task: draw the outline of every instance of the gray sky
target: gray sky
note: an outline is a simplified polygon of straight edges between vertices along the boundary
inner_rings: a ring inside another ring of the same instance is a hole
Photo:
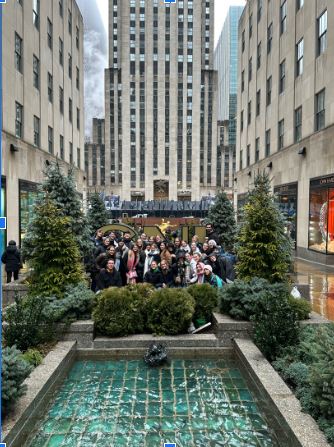
[[[236,5],[245,5],[245,0],[215,0],[215,42],[217,42],[218,38],[226,16],[229,6]],[[107,31],[108,13],[108,0],[96,0],[101,13],[102,18]],[[123,0],[121,1],[127,1]]]

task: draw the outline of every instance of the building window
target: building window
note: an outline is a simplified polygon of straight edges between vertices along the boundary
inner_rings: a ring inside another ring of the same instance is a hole
[[[260,21],[262,16],[263,0],[257,0],[257,18],[258,22]]]
[[[258,162],[259,160],[260,143],[260,138],[258,138],[260,137],[256,138],[255,145],[255,162]]]
[[[285,76],[286,78],[285,69],[285,61],[286,60],[282,61],[279,67],[279,94],[281,94],[284,92],[285,88]]]
[[[79,131],[80,127],[80,110],[81,109],[77,108],[77,128]]]
[[[240,155],[239,166],[239,170],[242,170],[243,168],[243,152],[244,151],[240,150]]]
[[[284,119],[283,119],[279,121],[278,126],[278,148],[279,150],[283,148],[284,146]]]
[[[244,111],[241,111],[240,124],[241,131],[243,131],[244,125]]]
[[[72,13],[69,9],[68,11],[68,31],[71,36],[72,33]]]
[[[48,72],[48,98],[49,102],[53,103],[53,79],[52,75]]]
[[[248,73],[248,81],[250,82],[252,79],[252,56],[249,60]]]
[[[251,123],[251,101],[249,101],[248,104],[248,127]]]
[[[76,30],[76,47],[79,51],[79,28],[77,25]]]
[[[245,48],[245,29],[242,33],[242,52],[244,52]]]
[[[40,145],[40,120],[38,117],[34,116],[34,145],[37,147],[41,146]]]
[[[59,87],[59,105],[60,113],[63,114],[64,112],[64,91],[62,87]]]
[[[33,56],[33,84],[35,88],[39,90],[40,84],[40,63],[38,58],[34,55]]]
[[[244,69],[241,74],[241,90],[243,93],[245,85],[244,76]]]
[[[72,57],[70,53],[68,56],[68,75],[71,80],[72,78]]]
[[[72,100],[73,99],[69,98],[69,120],[72,124],[73,117],[72,104]]]
[[[302,8],[304,4],[304,0],[296,0],[297,11]]]
[[[258,90],[256,94],[256,116],[259,116],[260,115],[261,99],[261,90]]]
[[[59,38],[59,63],[62,67],[63,65],[64,58],[63,51],[63,42],[61,38]]]
[[[60,17],[63,17],[63,0],[59,0],[59,13]]]
[[[252,36],[253,26],[253,14],[250,14],[249,19],[249,38],[253,37]]]
[[[315,130],[318,131],[324,128],[325,126],[325,89],[324,89],[316,95],[316,121]]]
[[[49,126],[48,127],[48,150],[50,154],[53,154],[53,128]]]
[[[271,76],[267,79],[266,92],[266,104],[268,107],[271,103],[272,84],[272,76]]]
[[[265,137],[265,155],[267,158],[270,154],[271,150],[270,146],[271,146],[270,142],[271,138],[271,133],[270,129],[268,130],[266,130]]]
[[[21,73],[23,73],[23,58],[22,60],[23,52],[23,41],[21,37],[16,33],[15,34],[15,66],[17,70]]]
[[[79,147],[77,147],[77,167],[80,168],[81,168],[81,152]]]
[[[69,153],[70,151],[70,156],[69,158],[70,164],[73,164],[73,144],[71,141],[69,144],[70,149]]]
[[[297,44],[296,47],[296,76],[298,76],[302,74],[303,72],[303,65],[304,47],[304,42],[302,38]]]
[[[317,23],[317,32],[318,36],[317,45],[317,49],[318,55],[324,53],[327,47],[327,10],[318,18]]]
[[[80,68],[76,67],[76,87],[79,91],[80,85],[80,74],[79,69]]]
[[[47,20],[47,38],[48,46],[51,50],[52,48],[52,44],[53,28],[52,23],[48,17]]]
[[[17,102],[15,104],[16,113],[15,116],[15,133],[16,137],[21,138],[23,137],[23,106]]]
[[[282,34],[286,31],[287,23],[287,2],[286,0],[281,4],[280,9],[280,33]]]
[[[295,110],[295,142],[297,142],[301,141],[302,137],[302,107],[299,107],[299,108]]]
[[[261,43],[260,41],[257,47],[257,68],[258,70],[261,66]]]
[[[250,145],[247,145],[246,152],[246,165],[247,167],[250,166]]]
[[[61,160],[64,160],[64,138],[61,134],[60,136],[60,156]]]
[[[268,28],[267,31],[267,51],[268,55],[270,53],[272,48],[273,30],[273,23],[271,23]]]
[[[38,29],[39,31],[39,27],[40,9],[40,0],[33,0],[33,23],[37,30]]]

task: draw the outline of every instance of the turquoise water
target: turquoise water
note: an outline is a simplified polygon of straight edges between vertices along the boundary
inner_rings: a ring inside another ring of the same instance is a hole
[[[76,362],[62,386],[55,396],[44,418],[39,425],[32,440],[26,443],[26,447],[93,447],[116,447],[120,446],[137,447],[160,447],[165,442],[176,442],[177,447],[201,446],[249,447],[256,446],[263,447],[276,446],[266,422],[237,365],[231,359],[218,361],[208,360],[173,360],[170,364],[160,368],[150,369],[141,360],[127,361],[82,361]]]

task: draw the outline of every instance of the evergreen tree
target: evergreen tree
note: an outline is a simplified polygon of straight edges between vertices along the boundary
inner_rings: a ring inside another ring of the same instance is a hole
[[[284,230],[284,222],[283,217],[276,204],[270,190],[270,183],[269,176],[265,173],[257,175],[254,185],[254,190],[250,192],[248,200],[243,209],[243,220],[241,223],[237,240],[238,244],[237,248],[238,262],[236,268],[239,278],[248,281],[255,277],[265,278],[271,282],[280,282],[286,280],[291,260],[291,253],[292,245]]]
[[[211,223],[218,234],[220,238],[221,244],[226,251],[230,251],[234,246],[236,231],[236,224],[234,210],[233,206],[227,196],[225,192],[221,191],[216,195],[215,203],[209,209],[207,221]]]
[[[67,176],[62,172],[58,162],[49,165],[45,172],[46,179],[43,183],[42,188],[44,191],[55,204],[63,216],[71,218],[70,223],[71,229],[78,243],[81,254],[83,256],[88,256],[94,247],[90,238],[90,228],[88,224],[88,221],[82,210],[82,204],[76,188],[73,168],[71,166]]]
[[[99,194],[96,192],[89,197],[89,204],[90,206],[87,215],[88,222],[92,230],[95,231],[100,228],[108,224],[108,213],[105,207],[104,202]]]
[[[61,297],[67,285],[71,285],[79,283],[83,281],[83,273],[78,246],[71,229],[71,219],[62,215],[56,206],[47,195],[35,205],[34,216],[28,227],[29,238],[27,248],[25,238],[23,241],[23,245],[25,256],[33,270],[30,280],[30,290],[33,294],[47,296],[56,296]]]

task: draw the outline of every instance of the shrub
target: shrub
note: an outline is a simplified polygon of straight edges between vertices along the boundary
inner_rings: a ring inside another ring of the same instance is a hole
[[[26,391],[26,387],[22,385],[24,381],[33,369],[22,357],[22,353],[14,346],[4,348],[2,352],[2,371],[1,376],[2,394],[1,398],[2,414],[8,414],[8,412],[13,406],[17,400],[19,398],[24,395]]]
[[[212,314],[213,310],[217,307],[217,289],[212,287],[208,284],[196,284],[187,288],[187,292],[194,298],[195,302],[195,307],[194,320],[204,319],[208,322],[210,322],[212,318]]]
[[[48,303],[49,311],[54,321],[59,322],[67,321],[68,322],[80,319],[87,319],[91,318],[91,313],[95,296],[94,292],[89,289],[85,283],[80,283],[76,285],[70,285],[66,287],[63,298],[59,299],[55,297],[48,298]]]
[[[192,320],[195,310],[195,299],[184,289],[162,289],[154,292],[148,305],[148,319],[147,323],[148,327],[153,333],[161,335],[174,335],[186,333]]]
[[[290,306],[288,298],[284,289],[279,289],[280,284],[276,284],[269,290],[271,293],[266,292],[257,304],[254,316],[250,318],[254,325],[254,341],[265,356],[270,361],[276,360],[282,348],[290,345],[297,344],[299,339],[299,327],[297,314]]]
[[[96,302],[93,311],[92,316],[94,320],[96,329],[103,335],[114,336],[123,336],[143,332],[145,327],[145,318],[143,312],[144,305],[142,296],[136,291],[127,287],[121,288],[115,288],[111,287],[102,291],[96,298]]]
[[[309,319],[309,315],[312,309],[311,305],[307,300],[303,299],[297,299],[291,296],[289,298],[289,303],[291,308],[297,313],[297,317],[299,321]]]
[[[48,311],[45,298],[37,296],[28,296],[20,299],[15,298],[15,303],[7,308],[5,312],[4,318],[7,324],[4,327],[4,338],[7,346],[11,346],[16,345],[18,349],[25,351],[31,347],[35,347],[42,343],[48,342],[54,338],[55,334],[55,327],[52,316]]]
[[[23,355],[22,353],[22,358],[30,365],[34,367],[34,368],[41,364],[43,360],[43,357],[41,353],[36,349],[30,348],[32,349],[28,349]]]

